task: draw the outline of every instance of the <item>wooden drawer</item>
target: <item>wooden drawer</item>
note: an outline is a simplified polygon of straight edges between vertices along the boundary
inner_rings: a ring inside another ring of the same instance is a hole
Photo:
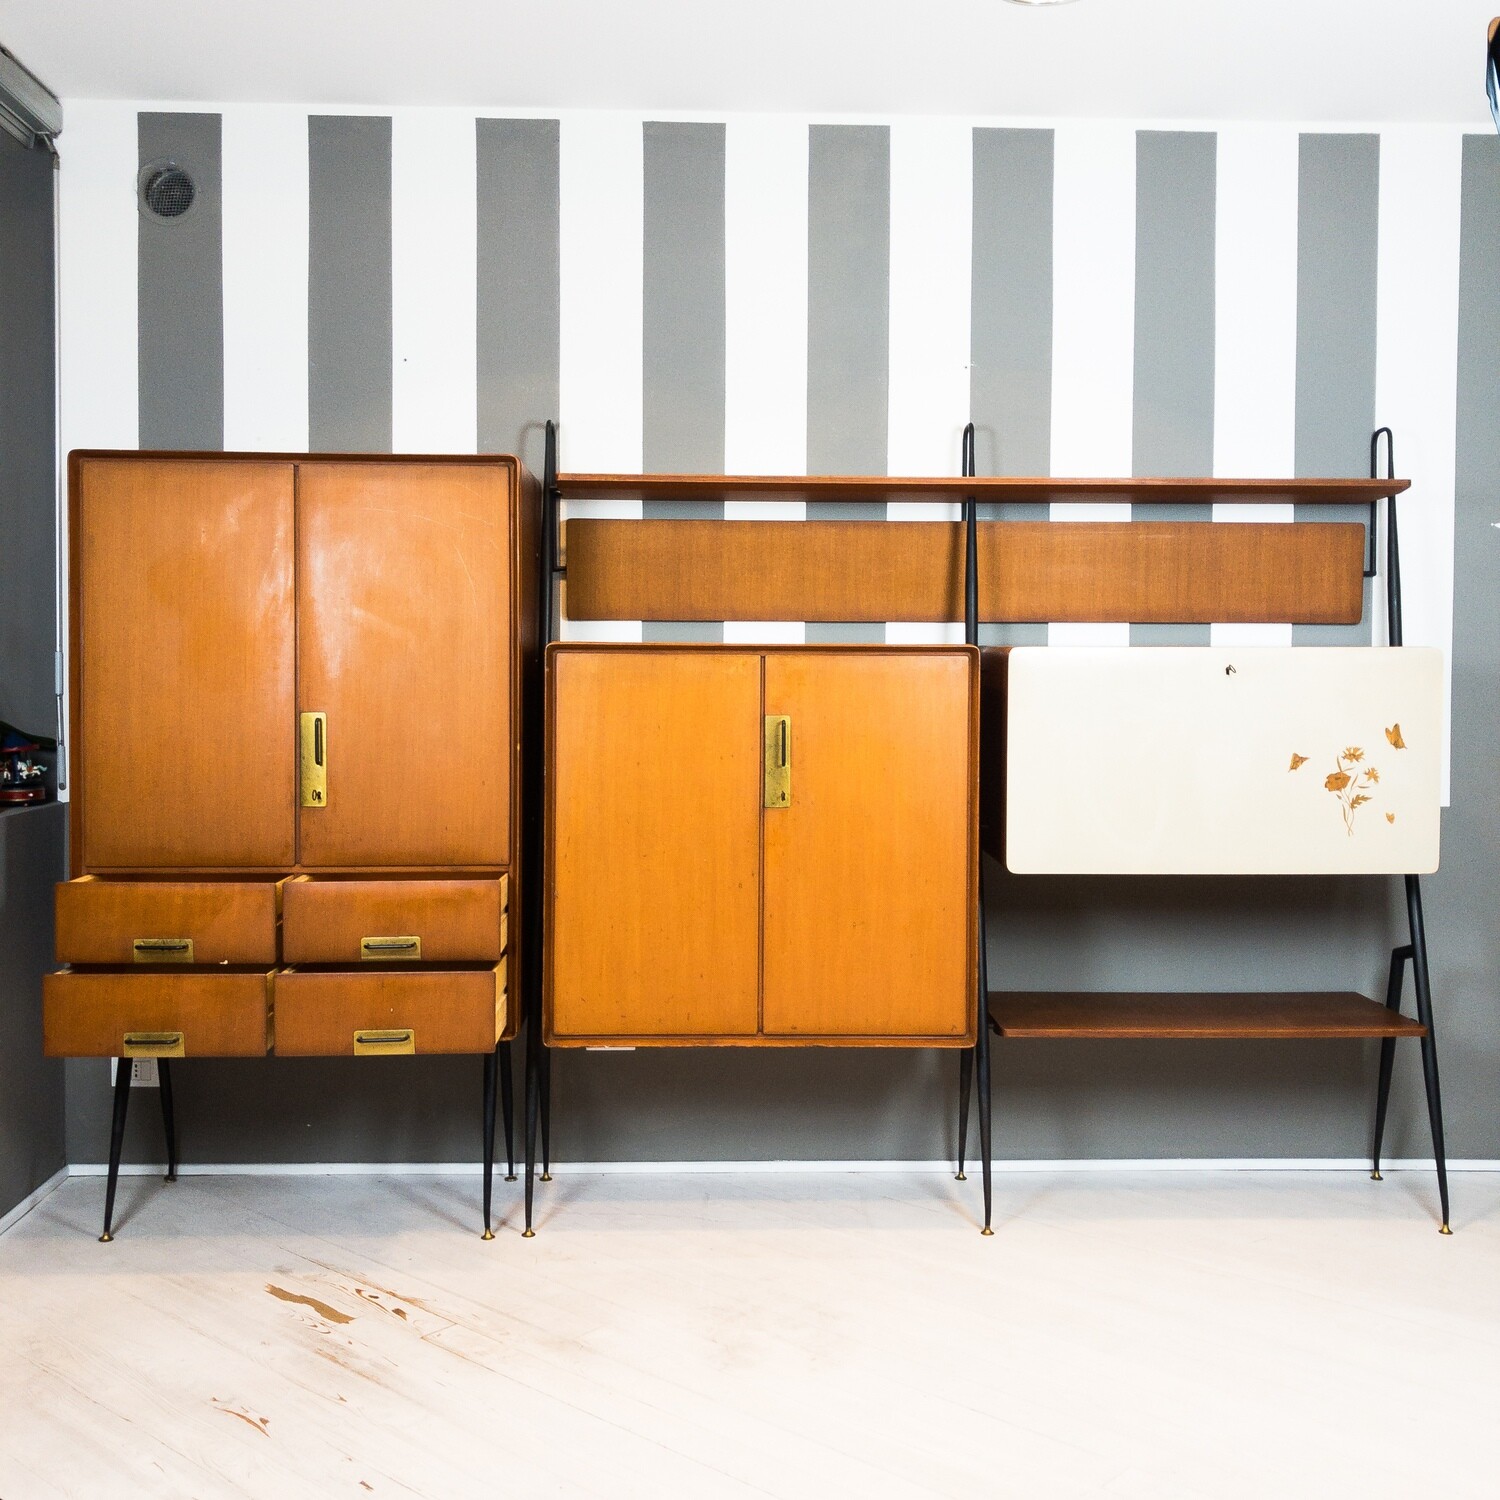
[[[283,923],[283,959],[289,964],[357,963],[367,961],[495,962],[506,952],[507,877],[496,880],[376,880],[305,878],[289,881],[285,889]]]
[[[197,965],[252,964],[269,968],[277,962],[277,883],[272,881],[141,881],[86,876],[55,886],[56,954],[60,963],[101,965],[193,963]]]
[[[1004,855],[1009,870],[1029,874],[1430,874],[1438,863],[1443,671],[1441,653],[1423,648],[1211,647],[1014,648],[1006,662],[1004,698]],[[985,817],[992,836],[999,821],[992,808]],[[985,738],[991,744],[997,727],[990,713]]]
[[[60,972],[44,976],[44,1054],[55,1057],[141,1056],[264,1056],[270,1047],[270,972],[209,973],[135,970],[123,972]]]
[[[458,969],[367,970],[363,972],[280,971],[275,977],[276,1053],[285,1056],[385,1055],[391,1053],[481,1053],[490,1051],[505,1031],[507,1014],[506,965],[503,960],[493,968]]]

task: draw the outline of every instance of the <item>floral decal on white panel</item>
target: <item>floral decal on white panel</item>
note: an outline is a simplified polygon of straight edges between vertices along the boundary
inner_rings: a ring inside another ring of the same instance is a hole
[[[1353,837],[1356,815],[1361,808],[1374,802],[1380,782],[1379,770],[1373,765],[1366,763],[1364,749],[1359,746],[1348,746],[1334,756],[1335,767],[1324,779],[1324,789],[1336,798],[1347,835]],[[1386,739],[1393,749],[1398,751],[1407,749],[1399,722],[1384,730]],[[1290,759],[1289,772],[1297,772],[1309,761],[1310,757],[1293,752]],[[1394,824],[1396,813],[1386,810],[1385,819],[1388,824]]]

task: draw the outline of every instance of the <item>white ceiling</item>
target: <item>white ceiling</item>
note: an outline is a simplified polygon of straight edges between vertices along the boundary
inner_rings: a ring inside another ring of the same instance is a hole
[[[998,0],[0,0],[0,40],[62,97],[177,102],[293,102],[317,105],[456,105],[482,109],[622,108],[666,113],[780,111],[818,115],[954,114],[1019,118],[1092,116],[1155,120],[1448,121],[1483,127],[1489,118],[1482,87],[1485,26],[1500,0],[1090,0],[1033,8]]]

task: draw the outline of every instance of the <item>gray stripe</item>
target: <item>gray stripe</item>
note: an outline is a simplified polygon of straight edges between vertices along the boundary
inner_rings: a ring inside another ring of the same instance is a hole
[[[1050,130],[980,128],[973,131],[973,224],[972,235],[970,416],[976,427],[977,472],[987,475],[1046,475],[1050,469],[1052,359],[1054,133]],[[1046,507],[1028,507],[1015,519],[1046,518]]]
[[[880,126],[817,125],[809,130],[807,466],[811,474],[883,475],[886,471],[888,446],[889,248],[890,181],[889,128]],[[851,517],[847,507],[826,513],[816,504],[808,506],[809,519]]]
[[[643,459],[647,472],[723,473],[725,434],[725,127],[721,124],[646,122],[643,126]],[[644,641],[723,641],[721,622],[643,622]],[[678,503],[647,501],[642,508],[645,519],[723,519],[723,502],[708,500]]]
[[[1298,207],[1298,281],[1295,462],[1298,477],[1355,477],[1368,474],[1368,452],[1375,411],[1379,144],[1378,135],[1303,134],[1300,141]],[[1363,622],[1357,626],[1294,626],[1294,644],[1368,644],[1371,639],[1371,586],[1366,580]],[[1347,507],[1298,506],[1298,521],[1351,520]]]
[[[1046,475],[1050,468],[1052,356],[1054,131],[979,127],[972,132],[973,224],[972,232],[970,417],[976,427],[976,470],[981,475]],[[979,639],[985,645],[1046,645],[1046,624],[982,624]],[[981,520],[1047,520],[1047,505],[991,503],[979,507]]]
[[[559,123],[555,120],[477,120],[477,427],[479,452],[516,453],[534,473],[541,473],[544,453],[543,423],[559,410]]]
[[[643,321],[643,457],[647,472],[723,473],[725,414],[725,125],[646,122],[643,127],[644,232]]]
[[[386,117],[311,116],[309,122],[310,257],[309,262],[309,435],[312,450],[389,452],[392,446],[391,121]]]
[[[1138,132],[1137,137],[1135,329],[1133,396],[1133,473],[1138,476],[1195,476],[1213,473],[1215,345],[1215,237],[1217,136],[1208,132]],[[1131,645],[1207,645],[1212,637],[1208,624],[1130,624]],[[1133,505],[1132,520],[1211,521],[1212,506]]]
[[[141,448],[223,449],[223,319],[221,117],[217,114],[145,113],[138,114],[139,166],[170,162],[187,170],[197,188],[191,208],[179,218],[163,221],[146,212],[138,212],[138,389],[139,441]]]

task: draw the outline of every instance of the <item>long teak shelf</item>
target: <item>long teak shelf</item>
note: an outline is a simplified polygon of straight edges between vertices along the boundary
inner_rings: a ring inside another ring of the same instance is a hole
[[[710,500],[764,500],[851,503],[890,502],[958,502],[973,494],[980,502],[1049,503],[1129,502],[1195,505],[1212,503],[1315,504],[1367,504],[1406,491],[1411,481],[1396,479],[1302,478],[1297,479],[966,477],[642,475],[564,473],[556,476],[556,494],[563,500],[584,498],[663,501]]]
[[[1427,1030],[1420,1023],[1355,992],[1218,993],[992,992],[989,997],[991,1011],[1003,1037],[1045,1039],[1338,1039],[1423,1037]]]

